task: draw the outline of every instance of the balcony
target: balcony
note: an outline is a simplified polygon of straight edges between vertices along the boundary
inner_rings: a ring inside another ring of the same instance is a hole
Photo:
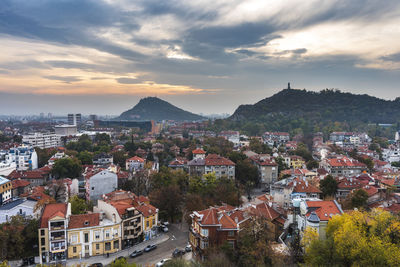
[[[62,236],[52,236],[51,235],[50,240],[53,241],[65,240],[65,235],[60,235]]]

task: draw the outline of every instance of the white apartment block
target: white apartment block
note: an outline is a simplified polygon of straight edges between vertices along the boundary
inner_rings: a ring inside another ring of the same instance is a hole
[[[22,138],[23,143],[27,143],[33,146],[34,147],[38,147],[42,149],[49,148],[57,147],[61,145],[61,136],[53,133],[31,133],[33,134],[23,135],[23,140]]]

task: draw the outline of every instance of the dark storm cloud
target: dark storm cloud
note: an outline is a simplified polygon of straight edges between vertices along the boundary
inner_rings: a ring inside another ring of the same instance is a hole
[[[136,84],[141,83],[141,80],[133,78],[130,78],[122,77],[117,79],[116,79],[118,83],[123,84]]]
[[[391,54],[386,56],[382,56],[380,59],[387,61],[398,62],[400,62],[400,53],[394,53],[396,54]]]
[[[45,76],[42,78],[47,78],[45,79],[60,81],[66,83],[70,83],[82,81],[82,79],[80,77],[76,76],[58,76],[52,75],[50,76]]]

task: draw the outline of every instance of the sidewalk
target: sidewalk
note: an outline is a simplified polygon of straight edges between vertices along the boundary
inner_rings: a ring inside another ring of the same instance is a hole
[[[67,266],[75,266],[79,264],[81,266],[88,266],[95,263],[102,263],[104,266],[111,263],[115,259],[118,257],[123,256],[127,258],[129,258],[129,253],[131,253],[135,250],[140,250],[144,249],[147,245],[152,244],[160,244],[166,241],[170,238],[168,234],[161,234],[161,235],[157,237],[150,240],[148,240],[136,245],[129,248],[110,255],[109,259],[104,255],[97,256],[93,256],[89,258],[75,259],[71,259],[67,260],[66,265]]]

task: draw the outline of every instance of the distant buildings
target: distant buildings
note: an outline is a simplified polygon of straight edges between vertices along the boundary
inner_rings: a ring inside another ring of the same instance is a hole
[[[105,194],[112,192],[118,188],[118,179],[117,174],[108,170],[102,169],[88,169],[83,175],[85,179],[86,199],[92,201],[96,201],[100,199]]]
[[[0,164],[0,167],[4,167],[2,171],[4,173],[9,171],[10,174],[14,169],[19,170],[33,170],[38,168],[38,159],[37,154],[33,147],[34,146],[24,144],[22,145],[10,148],[8,151],[3,151],[4,157],[3,164]]]
[[[81,123],[81,114],[68,114],[68,124],[71,125],[79,126]]]
[[[323,159],[320,163],[320,167],[326,169],[331,175],[335,177],[342,176],[353,176],[359,174],[364,170],[366,169],[366,165],[356,160],[346,156],[338,156],[334,158],[329,158]]]
[[[280,145],[290,141],[290,138],[289,133],[285,132],[265,132],[262,137],[265,144],[268,144],[269,146]]]
[[[63,136],[73,136],[77,134],[77,126],[75,125],[64,124],[62,125],[58,125],[54,126],[55,132],[56,135]]]
[[[235,179],[235,163],[228,159],[218,155],[214,154],[210,154],[206,157],[204,151],[200,149],[195,149],[197,150],[192,151],[193,155],[193,160],[188,162],[189,174],[192,176],[201,176],[205,174],[214,173],[217,178],[226,177],[230,179]]]
[[[25,143],[29,144],[34,147],[38,147],[42,149],[49,148],[57,147],[61,145],[61,136],[53,133],[31,133],[33,134],[23,135],[23,137],[22,142]]]

